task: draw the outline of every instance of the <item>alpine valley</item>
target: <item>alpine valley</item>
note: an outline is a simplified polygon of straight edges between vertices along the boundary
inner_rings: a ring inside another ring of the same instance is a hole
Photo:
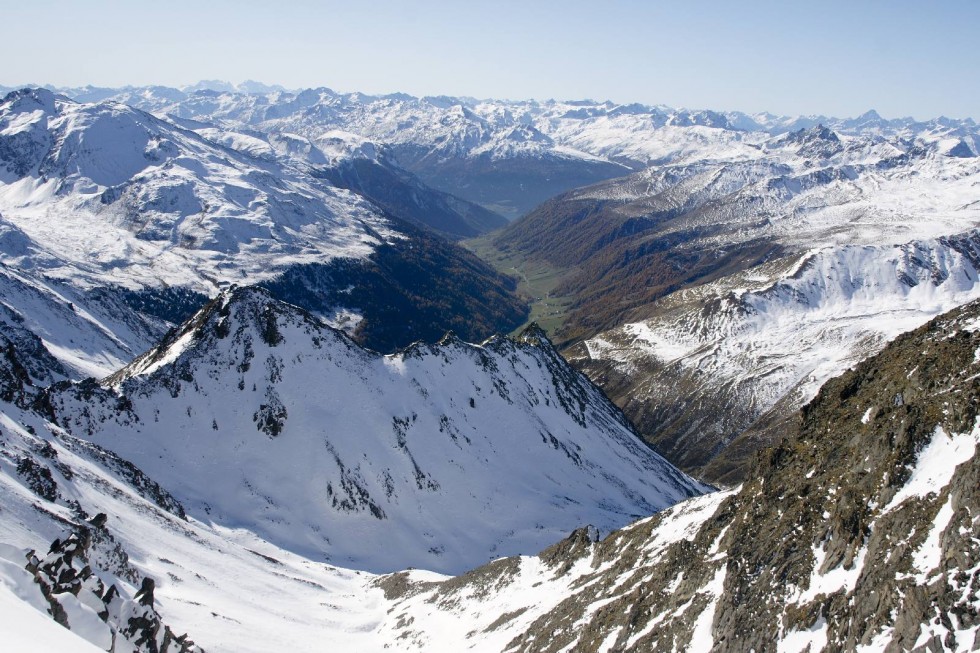
[[[0,102],[0,645],[11,651],[612,651],[978,651],[980,643],[980,129],[972,120],[794,117],[583,101],[512,101],[351,93],[205,82],[189,88],[11,88]]]

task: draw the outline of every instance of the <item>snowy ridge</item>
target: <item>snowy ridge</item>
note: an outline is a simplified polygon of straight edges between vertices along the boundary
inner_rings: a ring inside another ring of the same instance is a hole
[[[383,579],[381,584],[392,603],[392,619],[383,624],[382,635],[394,641],[404,641],[406,651],[443,651],[466,650],[489,652],[512,650],[513,643],[540,621],[545,620],[578,593],[591,595],[591,604],[586,614],[580,615],[576,625],[583,625],[607,604],[628,600],[670,547],[682,542],[692,542],[699,531],[731,493],[718,492],[689,500],[661,513],[653,520],[643,520],[611,535],[605,546],[619,545],[619,557],[602,556],[595,540],[581,530],[537,556],[514,558],[494,563],[467,575],[443,582],[413,572]],[[568,651],[577,644],[587,650],[608,650],[587,643],[587,634],[577,627],[562,636]],[[668,614],[652,617],[648,630],[633,635],[626,650],[631,650],[636,641],[652,631]],[[549,644],[543,641],[534,644],[532,639],[516,651],[544,650]],[[692,644],[689,650],[705,651],[711,648]],[[606,591],[609,577],[616,578],[610,591]],[[629,568],[621,560],[628,559],[637,566]]]
[[[631,401],[652,401],[659,405],[688,401],[719,402],[729,407],[726,421],[687,436],[689,442],[701,438],[709,451],[717,441],[727,442],[780,402],[787,415],[813,398],[825,381],[877,351],[899,334],[914,329],[937,315],[980,296],[980,234],[970,232],[961,236],[912,242],[899,246],[826,248],[778,261],[717,282],[672,295],[661,302],[659,318],[630,324],[587,341],[573,352],[573,360],[605,363],[625,376],[643,371],[645,381]]]
[[[66,378],[103,377],[114,371],[158,340],[166,330],[165,323],[125,306],[122,299],[108,292],[87,293],[59,280],[43,277],[0,264],[0,330],[10,337],[13,332],[28,337],[38,337],[45,351],[30,358],[39,362],[47,356],[55,358],[46,365],[54,375],[40,373],[33,378],[42,385]]]
[[[520,342],[497,338],[475,347],[451,337],[434,346],[419,345],[389,357],[372,354],[298,309],[273,301],[263,290],[243,289],[221,296],[158,347],[105,381],[111,389],[98,394],[80,386],[51,392],[52,413],[61,425],[148,469],[195,517],[244,528],[294,551],[354,568],[389,571],[410,566],[456,572],[493,557],[540,548],[577,526],[588,522],[605,531],[707,489],[677,471],[638,440],[616,408],[582,376],[572,371],[539,332],[528,331]]]
[[[720,605],[731,601],[725,576],[732,571],[727,548],[738,543],[725,537],[733,519],[730,503],[736,492],[722,492],[691,500],[616,533],[600,545],[587,541],[568,548],[558,560],[548,560],[548,553],[499,562],[457,579],[439,582],[411,573],[382,582],[393,602],[395,620],[386,622],[381,632],[392,640],[405,642],[406,650],[471,651],[661,650],[710,651],[723,642],[742,639],[716,620]],[[874,576],[867,559],[868,547],[858,548],[852,564],[825,564],[827,553],[819,543],[814,548],[806,591],[791,585],[778,599],[781,604],[780,624],[786,624],[794,614],[833,595],[855,596],[857,580]],[[820,651],[843,636],[839,627],[832,637],[827,620],[821,614],[810,625],[780,626],[770,642],[780,652]],[[906,554],[916,561],[914,583],[936,584],[936,571],[941,568],[941,536],[951,526],[953,511],[947,502],[937,514],[926,541]],[[970,651],[979,632],[969,621],[935,619],[923,624],[918,636],[899,645],[907,650],[928,644],[934,637],[948,644],[941,650]],[[872,627],[857,650],[878,651],[891,642],[902,642],[893,626],[875,632]],[[685,546],[704,556],[705,567],[676,559]],[[948,469],[946,485],[931,487],[932,497],[945,494],[954,469]],[[953,437],[967,442],[972,450],[979,440],[976,432]],[[625,609],[626,621],[613,615]]]
[[[104,527],[106,515],[101,513],[71,532],[53,542],[46,556],[31,550],[24,556],[11,551],[10,559],[0,558],[0,575],[5,586],[41,612],[48,610],[56,622],[103,651],[135,651],[139,653],[154,653],[158,651],[172,651],[176,653],[204,653],[186,634],[178,635],[162,622],[154,606],[155,581],[143,578],[129,566],[127,558],[112,536]],[[125,580],[100,567],[107,566],[104,556],[107,549],[116,555],[117,571]],[[70,643],[66,641],[62,645],[73,651],[82,642]],[[128,591],[128,585],[138,581],[141,587],[135,592]]]
[[[38,89],[13,92],[0,103],[0,165],[4,171],[0,188],[0,214],[22,234],[17,265],[29,264],[59,278],[96,287],[108,283],[131,288],[179,285],[212,295],[218,287],[246,279],[258,281],[291,264],[327,260],[333,257],[365,257],[391,232],[386,221],[369,204],[351,193],[314,182],[303,174],[270,159],[259,138],[207,132],[224,146],[124,105],[112,103],[83,105]]]
[[[599,157],[607,161],[628,161],[633,167],[689,158],[752,158],[758,156],[758,146],[770,136],[809,129],[822,125],[845,136],[872,135],[880,139],[922,139],[947,152],[959,147],[958,153],[977,155],[978,127],[973,121],[941,118],[920,123],[909,119],[885,120],[872,111],[854,120],[819,116],[783,117],[761,114],[755,116],[690,109],[587,101],[508,101],[445,97],[418,98],[402,94],[370,96],[357,93],[341,94],[325,88],[292,92],[246,93],[226,88],[212,92],[199,93],[160,88],[120,89],[113,98],[154,112],[227,125],[248,125],[264,131],[293,131],[314,139],[327,127],[339,128],[380,142],[423,147],[430,155],[442,157],[474,157],[488,154],[496,159],[519,157]]]
[[[28,548],[39,549],[98,506],[107,513],[108,544],[97,547],[91,563],[101,579],[112,577],[126,597],[136,597],[135,574],[155,578],[154,607],[174,632],[186,632],[206,651],[313,650],[325,641],[352,651],[505,651],[710,650],[714,647],[785,651],[913,649],[971,651],[977,640],[977,574],[980,552],[975,376],[978,364],[978,307],[975,303],[891,344],[880,356],[838,380],[804,413],[801,433],[765,457],[752,480],[734,490],[695,497],[597,540],[595,529],[583,528],[537,555],[500,559],[455,578],[414,570],[379,577],[326,565],[275,546],[245,529],[179,516],[137,493],[132,484],[71,445],[74,438],[41,417],[5,404],[0,423],[0,465],[5,517],[0,524],[0,600],[10,614],[25,615],[8,625],[7,641],[56,642],[70,650],[92,650],[73,643],[53,620],[37,621],[44,609],[17,559]],[[283,327],[281,346],[293,340]],[[954,466],[942,462],[954,451]]]

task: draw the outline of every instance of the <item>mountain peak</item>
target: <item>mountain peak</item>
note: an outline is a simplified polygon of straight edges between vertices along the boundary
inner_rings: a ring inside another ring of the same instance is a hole
[[[448,330],[444,335],[437,343],[441,346],[452,346],[464,343],[463,340],[452,330]]]
[[[823,141],[833,143],[839,143],[840,139],[836,133],[822,123],[809,128],[802,128],[789,134],[785,139],[789,142],[804,144],[812,143],[816,141]]]
[[[2,98],[2,104],[9,104],[12,111],[22,112],[29,109],[32,104],[48,113],[53,113],[55,110],[55,103],[58,98],[65,98],[47,89],[40,87],[28,87],[12,91]]]
[[[879,121],[883,119],[881,115],[874,109],[870,109],[856,118],[855,120],[864,122],[873,121]]]
[[[553,348],[553,344],[544,329],[536,322],[531,322],[517,335],[517,341],[523,343],[538,346],[544,346],[548,348]]]
[[[51,393],[53,412],[67,429],[109,444],[122,456],[153,471],[192,516],[248,526],[263,537],[301,553],[328,555],[333,562],[381,572],[412,566],[459,572],[491,557],[538,550],[584,522],[606,531],[706,490],[641,443],[619,411],[599,390],[555,353],[540,327],[528,327],[519,340],[537,347],[467,345],[450,333],[439,343],[385,356],[362,348],[301,309],[275,300],[261,288],[228,288],[150,352],[102,383],[106,399],[97,407],[79,391],[69,388]],[[407,523],[418,518],[429,524],[425,533]],[[465,514],[474,528],[458,528]],[[364,536],[379,545],[364,550]],[[190,437],[177,447],[176,432]]]

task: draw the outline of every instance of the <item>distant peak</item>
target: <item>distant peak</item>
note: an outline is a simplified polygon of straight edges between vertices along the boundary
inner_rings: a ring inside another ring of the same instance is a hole
[[[808,133],[823,140],[826,140],[836,142],[840,140],[836,133],[831,129],[822,124],[819,124],[807,131]]]
[[[56,99],[60,96],[48,89],[40,87],[29,87],[12,91],[3,98],[3,103],[14,106],[18,109],[22,109],[27,102],[38,106],[47,112],[54,112]]]
[[[537,322],[533,322],[524,328],[518,336],[517,341],[523,343],[538,346],[545,345],[549,347],[553,346],[545,330],[539,326]]]
[[[819,141],[823,141],[833,143],[839,143],[840,139],[833,130],[820,123],[812,127],[806,128],[802,128],[789,134],[785,139],[789,142],[805,145]]]
[[[200,91],[233,92],[235,92],[235,86],[228,82],[221,80],[202,80],[194,84],[179,89],[185,92],[192,93]]]
[[[272,85],[253,80],[247,80],[236,86],[236,90],[243,93],[261,94],[277,92],[282,92],[287,90],[283,86],[276,84]]]

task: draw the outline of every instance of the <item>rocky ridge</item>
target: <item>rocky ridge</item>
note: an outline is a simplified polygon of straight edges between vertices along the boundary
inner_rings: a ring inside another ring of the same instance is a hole
[[[155,580],[141,576],[128,565],[128,560],[105,527],[106,514],[99,514],[66,535],[53,541],[45,556],[30,550],[26,555],[27,563],[24,569],[30,576],[39,596],[32,597],[36,603],[41,596],[48,606],[48,611],[56,622],[106,651],[149,653],[204,653],[186,634],[177,635],[164,622],[154,606]],[[126,578],[107,585],[102,577],[113,576],[109,569],[94,566],[99,553],[107,548],[117,556],[115,568]],[[132,595],[119,587],[127,587],[131,583],[138,583],[139,589]]]
[[[396,623],[388,631],[421,651],[438,636],[466,647],[490,639],[481,650],[536,651],[582,650],[815,651],[971,651],[980,646],[980,460],[976,454],[980,440],[978,368],[980,304],[971,303],[897,339],[880,353],[825,384],[781,443],[761,455],[756,468],[741,488],[688,501],[595,542],[580,532],[536,558],[510,558],[446,582],[423,582],[404,575],[386,577],[381,583],[395,606]]]

